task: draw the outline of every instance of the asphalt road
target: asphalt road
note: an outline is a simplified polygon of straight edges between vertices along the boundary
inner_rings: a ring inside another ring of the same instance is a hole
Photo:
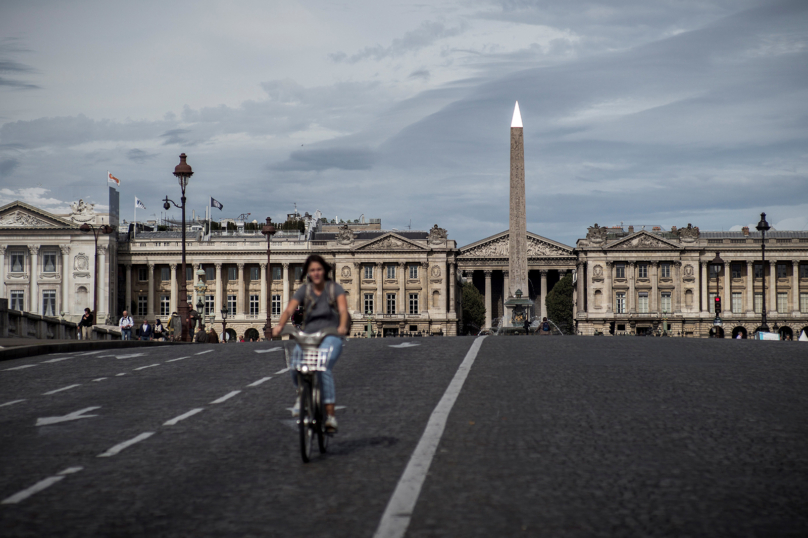
[[[392,514],[405,522],[406,536],[807,536],[808,527],[808,346],[798,342],[574,337],[488,337],[471,359],[474,338],[389,339],[349,341],[335,371],[340,431],[326,455],[301,463],[295,422],[289,414],[293,393],[279,343],[199,345],[40,356],[0,363],[0,536],[319,536],[351,537],[392,536],[382,522],[386,507],[409,495],[415,510]],[[400,480],[412,470],[426,474],[420,489]],[[434,460],[427,449],[431,438],[435,443]]]

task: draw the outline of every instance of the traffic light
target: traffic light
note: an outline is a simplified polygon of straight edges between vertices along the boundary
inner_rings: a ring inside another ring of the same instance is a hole
[[[715,313],[717,317],[721,312],[721,297],[716,295],[715,300]]]

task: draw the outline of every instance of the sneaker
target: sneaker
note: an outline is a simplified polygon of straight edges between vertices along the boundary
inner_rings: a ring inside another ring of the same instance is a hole
[[[338,429],[338,425],[337,420],[332,414],[326,418],[325,425],[326,431],[329,433],[337,433]]]
[[[291,411],[293,417],[299,417],[300,411],[300,402],[299,398],[297,399],[296,399],[292,409]]]

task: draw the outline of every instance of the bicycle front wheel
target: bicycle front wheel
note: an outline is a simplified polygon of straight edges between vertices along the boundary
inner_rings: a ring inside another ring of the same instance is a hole
[[[322,394],[319,384],[314,391],[314,400],[316,412],[315,414],[316,418],[316,430],[318,438],[318,445],[320,453],[322,454],[326,453],[328,445],[329,437],[326,433],[325,428],[325,413],[321,398]]]
[[[311,380],[300,376],[299,381],[300,393],[300,403],[299,426],[301,457],[304,463],[308,463],[311,457],[312,443],[312,437],[315,417],[314,416],[314,411]]]

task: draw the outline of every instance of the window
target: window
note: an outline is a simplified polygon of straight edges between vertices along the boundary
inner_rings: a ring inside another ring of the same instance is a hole
[[[298,266],[294,268],[294,278],[297,282],[298,281],[302,280],[303,276],[303,268],[302,266]]]
[[[761,264],[754,264],[754,279],[762,279],[763,277],[763,265]]]
[[[365,293],[364,296],[364,314],[372,314],[374,305],[374,298],[373,294],[369,294]]]
[[[671,304],[671,292],[661,292],[661,302],[660,307],[663,312],[672,313]]]
[[[148,267],[146,267],[140,266],[142,267],[138,267],[138,280],[142,282],[144,282],[148,281]]]
[[[271,298],[271,316],[280,316],[282,309],[281,294],[273,294]]]
[[[191,266],[186,265],[186,281],[193,281],[194,279],[193,267]]]
[[[808,264],[802,264],[798,267],[800,268],[799,272],[800,276],[800,278],[808,278]]]
[[[732,275],[731,275],[733,279],[739,279],[741,278],[742,268],[741,264],[737,263],[733,263],[732,265],[731,263],[731,271]]]
[[[365,265],[364,268],[364,279],[373,279],[373,266],[369,265]]]
[[[56,290],[44,290],[42,293],[42,315],[51,317],[56,316]]]
[[[619,279],[625,279],[626,277],[626,268],[625,264],[616,264],[615,268],[616,274],[616,278]]]
[[[754,296],[754,311],[757,315],[762,313],[762,303],[763,297],[762,293],[755,293]]]
[[[777,313],[786,313],[788,309],[788,294],[784,292],[778,292],[776,297],[777,303]]]
[[[236,295],[227,295],[227,307],[230,314],[235,315],[236,313]]]
[[[249,312],[251,316],[258,316],[259,312],[259,295],[255,294],[249,296]]]
[[[731,308],[732,312],[737,314],[742,313],[742,293],[738,292],[732,292],[731,303]]]
[[[716,294],[714,293],[709,293],[708,296],[708,304],[709,312],[714,314],[715,312],[715,300]]]
[[[808,293],[804,292],[800,292],[800,312],[803,313],[808,313]]]
[[[16,251],[18,252],[12,252],[11,255],[10,268],[11,266],[10,272],[21,273],[25,271],[25,256],[24,252]]]
[[[625,292],[617,292],[615,298],[615,313],[624,314],[626,309],[626,296]]]
[[[170,281],[170,268],[168,267],[162,267],[160,271],[160,275],[161,281],[166,282]]]
[[[388,265],[386,268],[386,278],[389,279],[395,279],[396,277],[396,267],[393,265]]]
[[[709,270],[710,278],[715,278],[720,274],[721,270],[721,265],[715,264],[709,264]]]
[[[210,265],[207,267],[205,267],[205,278],[207,282],[211,282],[215,281],[216,276],[215,275],[215,267]]]
[[[215,302],[214,295],[205,295],[204,302],[204,314],[207,315],[213,314],[215,311]]]
[[[387,293],[386,296],[386,314],[396,314],[396,293]]]
[[[409,314],[414,315],[419,314],[419,297],[417,293],[410,293],[409,296]]]
[[[418,266],[416,265],[410,265],[409,268],[409,278],[412,279],[418,279]]]
[[[273,267],[272,270],[272,279],[274,280],[278,280],[278,281],[282,280],[282,268],[280,267]]]
[[[638,278],[648,278],[648,265],[646,264],[639,264],[638,267]]]
[[[238,276],[237,267],[232,266],[228,266],[227,269],[227,279],[230,281],[234,281],[238,279]]]
[[[639,292],[638,295],[638,310],[637,308],[638,313],[648,313],[649,310],[648,292]]]
[[[668,263],[664,263],[660,264],[660,278],[671,278],[671,265]]]
[[[147,296],[143,295],[139,295],[137,298],[137,316],[147,316]]]
[[[43,255],[43,272],[48,273],[52,273],[56,272],[56,253],[52,252],[45,252]]]
[[[594,307],[597,308],[601,308],[602,304],[602,293],[599,289],[594,292]]]
[[[15,310],[24,311],[24,291],[17,290],[10,292],[10,296],[11,300],[10,309]]]
[[[685,295],[685,306],[689,308],[692,308],[693,304],[693,299],[694,295],[692,290],[686,290]]]
[[[787,277],[787,266],[784,264],[777,264],[776,266],[777,274],[777,278],[783,279]]]
[[[170,295],[160,295],[160,307],[159,311],[161,316],[170,316],[171,313],[170,308]]]
[[[250,280],[253,281],[259,281],[260,279],[260,267],[251,267],[250,270]]]

